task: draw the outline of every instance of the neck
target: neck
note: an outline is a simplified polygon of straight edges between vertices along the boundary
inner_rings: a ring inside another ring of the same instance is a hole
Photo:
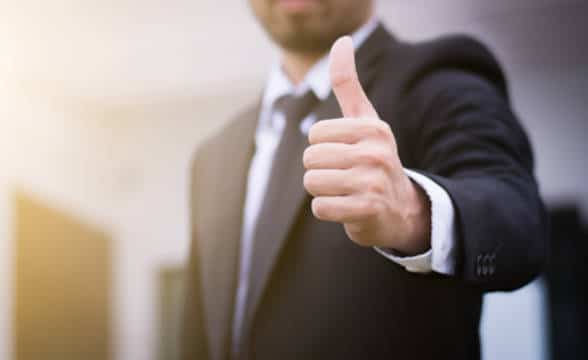
[[[328,53],[329,49],[312,53],[305,53],[290,51],[286,49],[282,49],[282,65],[284,71],[294,85],[300,84],[313,66],[324,56]],[[366,24],[373,16],[373,10],[371,4],[366,10],[365,19],[357,29]]]
[[[311,53],[306,53],[302,54],[288,51],[283,51],[282,65],[285,72],[294,85],[301,83],[306,75],[310,70],[327,52]]]

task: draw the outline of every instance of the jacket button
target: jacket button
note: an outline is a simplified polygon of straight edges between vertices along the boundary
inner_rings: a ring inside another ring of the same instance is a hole
[[[482,258],[483,258],[482,254],[479,254],[476,259],[476,273],[478,277],[481,277],[482,275]]]

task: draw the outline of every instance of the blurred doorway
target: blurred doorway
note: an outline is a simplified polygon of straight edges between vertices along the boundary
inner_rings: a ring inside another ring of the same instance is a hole
[[[111,358],[110,322],[111,310],[111,261],[110,238],[102,231],[89,226],[74,216],[52,208],[24,193],[18,193],[14,196],[15,222],[15,264],[14,348],[15,360],[103,360]]]

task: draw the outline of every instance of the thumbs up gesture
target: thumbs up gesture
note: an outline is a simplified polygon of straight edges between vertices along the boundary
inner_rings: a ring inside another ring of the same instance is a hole
[[[350,37],[342,37],[333,44],[330,55],[330,73],[332,88],[345,118],[318,121],[309,130],[309,146],[304,153],[303,160],[305,168],[304,187],[313,196],[312,209],[314,216],[321,220],[342,223],[349,238],[362,246],[374,246],[393,249],[408,255],[416,255],[430,249],[430,207],[426,194],[408,178],[399,159],[394,135],[388,124],[380,119],[359,82],[355,66],[354,49]]]

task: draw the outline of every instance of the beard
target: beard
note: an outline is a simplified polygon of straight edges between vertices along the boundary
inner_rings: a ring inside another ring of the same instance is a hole
[[[268,9],[257,14],[260,22],[273,41],[283,49],[290,52],[310,54],[319,54],[328,52],[334,41],[341,36],[350,34],[360,27],[365,19],[365,14],[358,14],[357,12],[352,14],[337,13],[338,8],[323,6],[316,11],[303,13],[289,14]]]
[[[327,52],[334,41],[339,37],[348,33],[344,30],[340,29],[327,29],[314,26],[304,19],[291,19],[288,24],[281,24],[281,26],[266,26],[266,30],[275,43],[285,50],[298,53],[311,53],[313,54]]]

